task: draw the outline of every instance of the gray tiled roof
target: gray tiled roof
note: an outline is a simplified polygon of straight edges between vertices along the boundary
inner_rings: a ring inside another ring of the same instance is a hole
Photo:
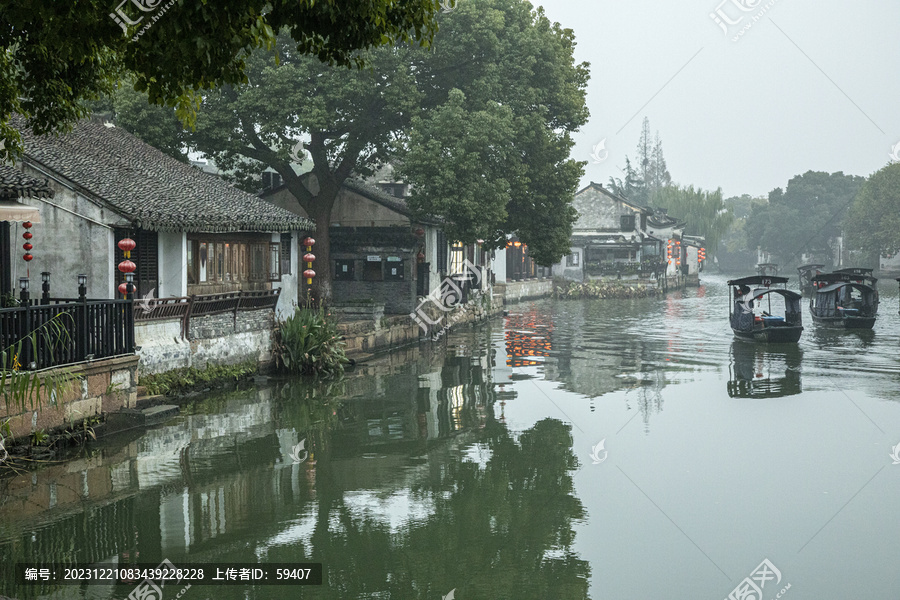
[[[11,166],[4,164],[0,164],[0,199],[11,199],[23,197],[32,198],[52,198],[54,193],[47,180],[41,180],[30,177],[21,171]]]
[[[51,169],[92,193],[138,227],[160,231],[217,232],[253,231],[258,232],[281,232],[313,229],[313,221],[272,205],[253,195],[233,187],[223,180],[168,156],[120,128],[113,127],[98,120],[86,120],[79,122],[70,134],[37,136],[22,126],[25,122],[18,117],[16,122],[23,136],[26,163]]]

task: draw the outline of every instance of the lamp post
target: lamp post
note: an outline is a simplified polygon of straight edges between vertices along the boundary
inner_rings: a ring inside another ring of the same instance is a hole
[[[49,304],[50,282],[50,272],[45,271],[41,273],[42,287],[42,304]]]
[[[128,299],[132,298],[132,295],[134,291],[134,287],[133,283],[134,279],[134,275],[132,271],[125,273],[126,284],[126,291],[125,298]]]
[[[20,302],[22,306],[27,306],[29,302],[29,289],[30,283],[28,277],[19,277],[20,297]]]
[[[79,300],[86,300],[86,288],[87,276],[84,274],[77,275],[78,288]]]

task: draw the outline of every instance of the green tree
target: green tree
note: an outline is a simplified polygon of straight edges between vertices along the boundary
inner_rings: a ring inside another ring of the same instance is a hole
[[[415,190],[409,204],[419,212],[442,215],[450,219],[454,237],[466,242],[483,239],[489,248],[505,245],[507,233],[514,233],[529,246],[529,253],[539,264],[550,265],[569,252],[569,240],[576,215],[571,203],[585,164],[571,160],[572,133],[586,121],[585,90],[588,78],[588,64],[575,64],[573,55],[575,43],[573,32],[549,21],[542,10],[520,0],[491,0],[463,3],[442,26],[433,46],[433,54],[422,68],[428,101],[446,109],[426,112],[415,121],[409,136],[401,139],[399,157],[400,169]],[[493,129],[479,133],[479,125]]]
[[[293,42],[293,51],[315,57],[325,62],[344,65],[361,64],[364,57],[357,50],[404,41],[428,45],[436,31],[436,16],[441,6],[438,0],[346,0],[341,2],[306,0],[221,0],[210,2],[139,0],[117,3],[106,0],[85,0],[77,2],[49,2],[41,0],[23,0],[0,3],[0,101],[0,160],[21,154],[21,136],[8,122],[13,113],[23,114],[36,135],[65,129],[90,112],[87,103],[110,93],[125,71],[133,73],[138,91],[147,91],[152,103],[178,107],[181,118],[191,122],[198,99],[198,91],[225,84],[237,85],[246,81],[247,55],[251,50],[275,45],[275,32],[285,29]]]
[[[845,232],[850,247],[864,252],[874,264],[878,265],[878,258],[881,254],[892,255],[900,253],[900,163],[893,163],[886,166],[870,176],[865,182],[850,207],[845,222]]]
[[[447,218],[463,238],[498,242],[502,233],[517,232],[539,262],[549,264],[568,252],[568,238],[575,215],[570,206],[582,165],[569,159],[570,132],[587,119],[584,97],[588,65],[574,65],[572,32],[549,22],[541,11],[520,0],[483,0],[464,3],[442,19],[442,28],[430,52],[407,45],[374,49],[363,56],[368,67],[358,71],[326,66],[305,54],[296,52],[289,38],[278,38],[278,61],[273,53],[255,52],[248,61],[249,85],[222,88],[204,98],[195,131],[187,137],[190,146],[212,157],[223,170],[232,171],[241,183],[250,184],[266,166],[278,172],[305,212],[317,223],[316,254],[322,264],[330,264],[328,230],[335,198],[343,182],[351,176],[366,175],[401,154],[412,167],[442,158],[447,164],[432,166],[446,182],[434,180],[426,170],[410,170],[411,180],[421,188],[416,209]],[[484,221],[473,233],[471,207],[456,207],[437,198],[434,191],[449,192],[454,183],[464,186],[467,200],[476,201]],[[289,152],[303,138],[313,161],[309,188],[297,172]],[[454,128],[455,135],[440,137],[444,146],[418,144],[424,131],[439,135],[439,124]],[[317,296],[330,297],[330,271],[315,279]],[[468,177],[475,177],[491,195],[474,197]],[[466,153],[477,152],[490,159],[485,165],[474,165]],[[485,129],[469,141],[472,122],[480,123]]]
[[[781,263],[788,264],[797,263],[803,253],[811,254],[818,260],[829,263],[833,254],[831,246],[835,237],[840,236],[840,225],[848,207],[865,181],[864,177],[845,175],[841,172],[831,173],[809,171],[791,179],[786,189],[777,188],[769,193],[767,205],[754,205],[746,223],[747,241],[751,248],[761,247],[776,256]]]
[[[734,218],[732,212],[724,203],[721,189],[711,192],[689,186],[682,186],[675,184],[664,187],[658,192],[655,202],[657,206],[667,209],[669,214],[686,221],[685,233],[689,235],[701,235],[705,237],[707,249],[711,257],[716,252],[720,241],[724,238]]]
[[[640,136],[637,147],[636,168],[626,155],[626,166],[624,170],[625,179],[610,178],[609,183],[611,188],[628,199],[640,205],[647,206],[656,205],[656,198],[662,189],[672,183],[672,179],[667,167],[662,148],[662,143],[657,130],[655,138],[651,140],[649,119],[644,117]]]

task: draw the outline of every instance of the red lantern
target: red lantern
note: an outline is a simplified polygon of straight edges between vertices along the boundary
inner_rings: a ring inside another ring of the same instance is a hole
[[[308,269],[303,272],[303,277],[307,278],[308,279],[314,278],[316,275],[315,271],[311,269]]]
[[[118,242],[118,248],[124,252],[129,252],[136,247],[136,242],[129,238],[124,238]]]
[[[118,289],[119,292],[123,295],[127,295],[127,288],[128,284],[126,282],[122,282],[124,283],[119,284]]]
[[[314,238],[308,236],[302,240],[301,244],[306,247],[310,247],[314,245],[316,243],[315,242]]]
[[[311,253],[308,253],[303,256],[303,261],[309,263],[314,262],[316,259],[315,255]]]
[[[25,243],[24,245],[23,243],[23,249],[27,251],[29,251],[33,249],[33,245],[29,243]]]
[[[27,240],[30,239],[32,239],[33,235],[31,232],[27,232],[23,233],[23,238]]]
[[[33,257],[30,253],[26,253],[23,257],[23,259],[27,262],[31,261],[33,258]]]
[[[425,231],[422,227],[418,227],[414,232],[415,236],[420,238],[424,236],[425,232]]]
[[[133,273],[136,269],[136,265],[131,261],[127,259],[118,264],[118,268],[120,272],[125,273]]]
[[[23,223],[23,227],[27,229],[29,229],[33,226],[32,222],[28,221],[27,221]]]

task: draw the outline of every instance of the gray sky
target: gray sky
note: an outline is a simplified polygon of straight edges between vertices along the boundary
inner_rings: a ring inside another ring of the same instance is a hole
[[[633,160],[644,115],[650,119],[651,132],[659,131],[672,180],[709,189],[722,188],[726,197],[743,194],[764,195],[776,187],[784,187],[792,176],[813,170],[868,176],[888,163],[893,147],[900,142],[900,1],[896,0],[724,0],[684,0],[677,2],[658,0],[531,0],[545,8],[548,18],[576,31],[576,60],[592,63],[587,99],[591,119],[576,136],[575,159],[587,161],[583,183],[594,181],[605,184],[611,176],[621,177],[626,153]],[[604,139],[609,158],[597,164],[592,156],[593,147]],[[709,16],[717,11],[736,25],[725,24],[728,34]],[[731,40],[750,23],[750,28],[736,41]]]

